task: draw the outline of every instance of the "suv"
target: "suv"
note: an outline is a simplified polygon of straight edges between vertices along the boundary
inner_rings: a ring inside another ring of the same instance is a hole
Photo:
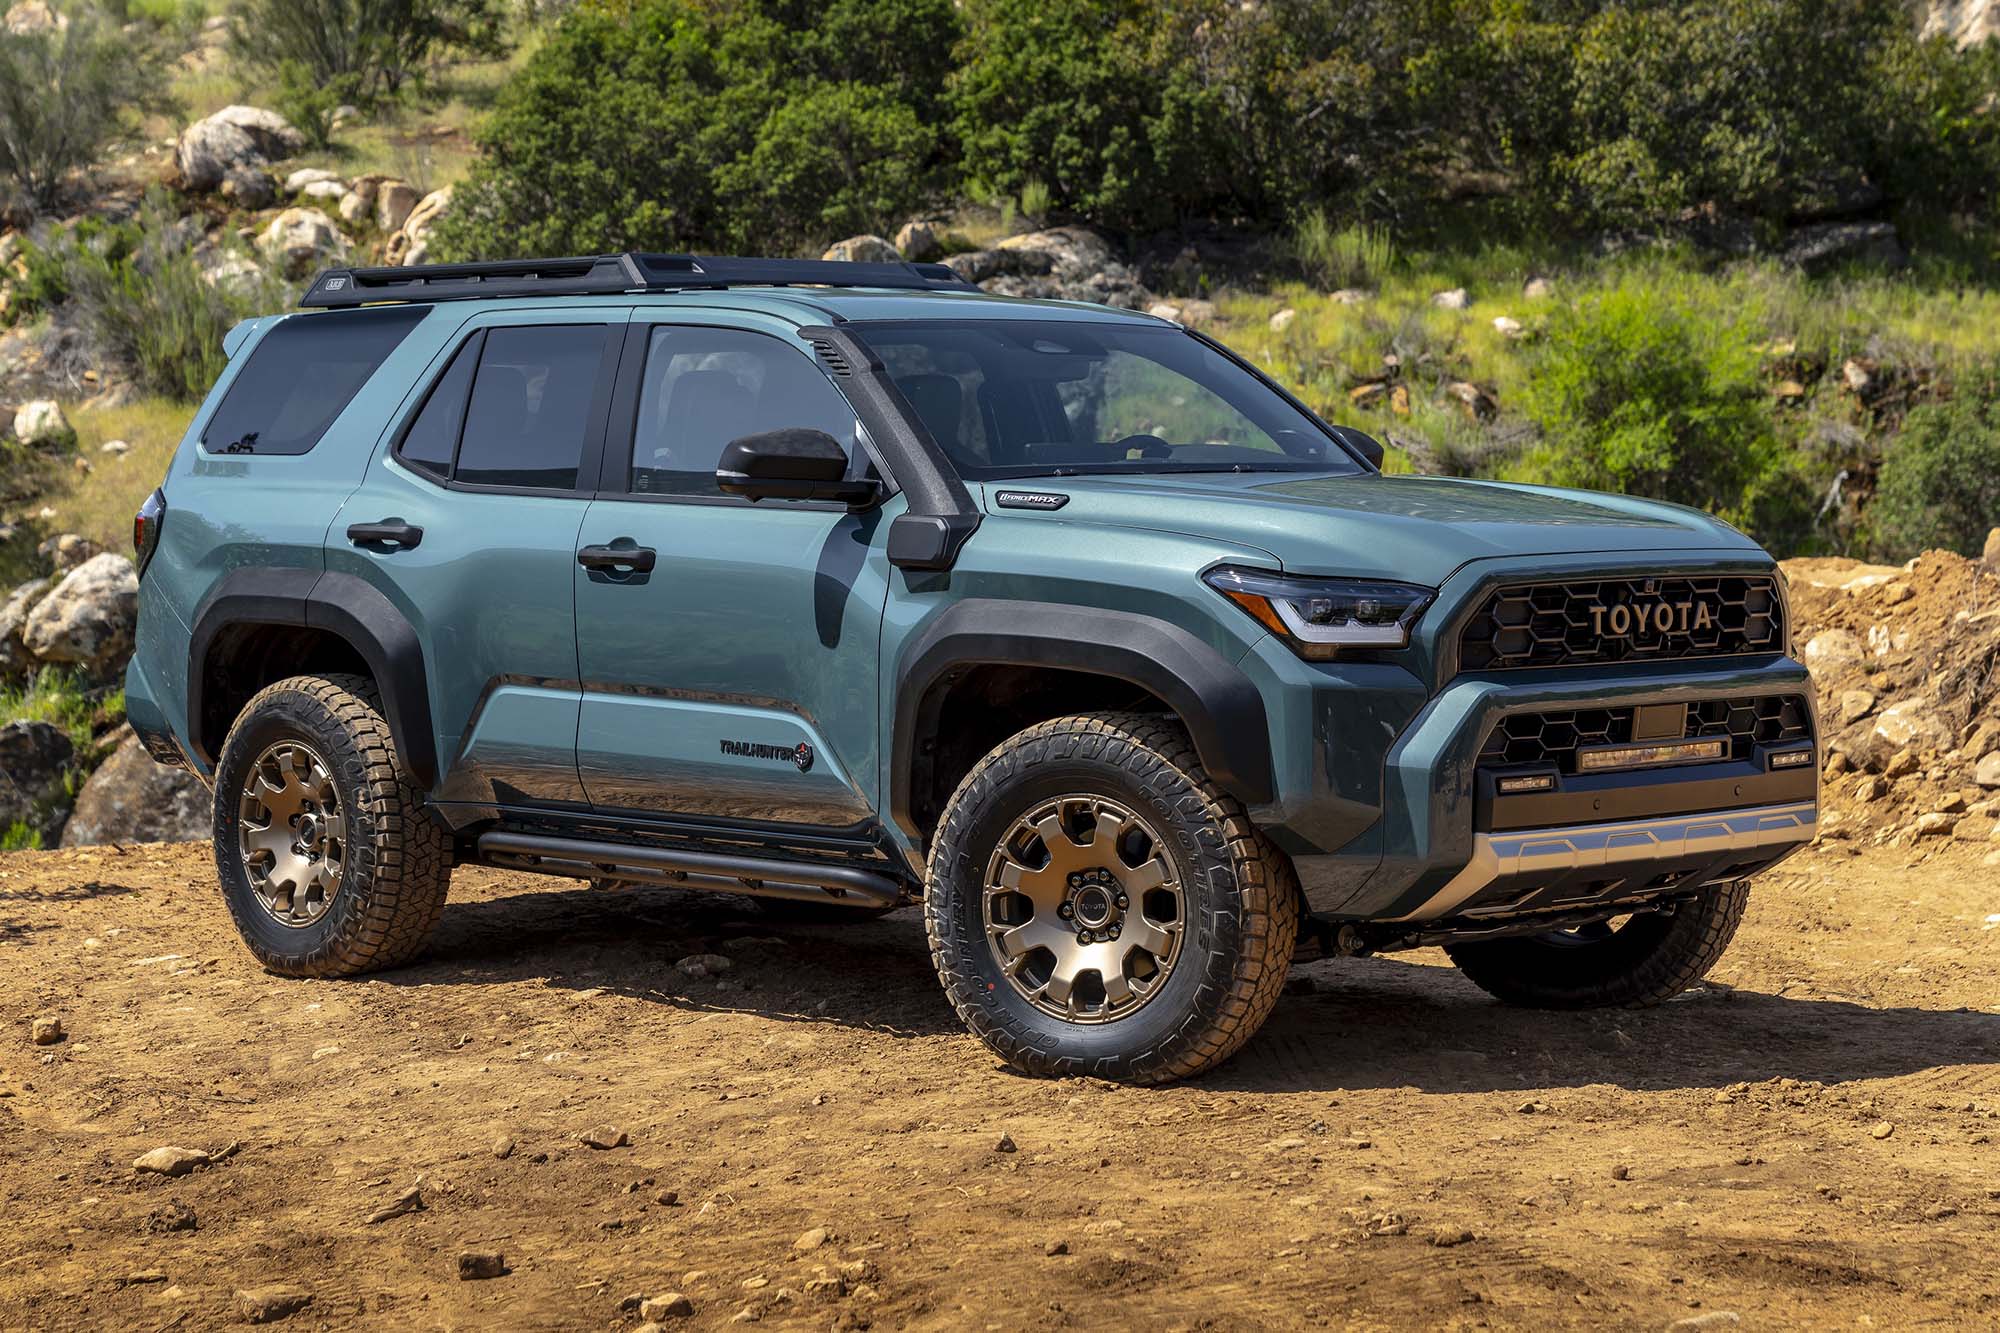
[[[1702,977],[1733,935],[1753,874],[1813,838],[1817,806],[1814,703],[1772,559],[1702,512],[1622,497],[1382,472],[1379,444],[1321,420],[1229,349],[1173,322],[1092,305],[990,298],[938,265],[626,256],[322,272],[295,313],[245,322],[226,339],[229,362],[136,525],[143,585],[127,709],[153,754],[211,781],[222,894],[250,951],[279,975],[333,977],[406,963],[420,952],[463,861],[595,881],[721,889],[814,919],[858,920],[919,900],[944,990],[970,1030],[1022,1071],[1161,1081],[1200,1073],[1240,1048],[1272,1011],[1293,957],[1441,946],[1472,981],[1507,1002],[1560,1008],[1660,1003]]]

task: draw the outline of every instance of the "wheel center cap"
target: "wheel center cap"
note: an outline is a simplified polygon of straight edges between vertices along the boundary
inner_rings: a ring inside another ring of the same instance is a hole
[[[298,828],[298,836],[300,844],[311,849],[321,840],[322,834],[321,818],[316,814],[305,814],[300,817]]]
[[[1080,925],[1093,929],[1107,924],[1111,919],[1114,909],[1110,894],[1102,887],[1092,886],[1084,889],[1076,898],[1073,911],[1075,918]]]

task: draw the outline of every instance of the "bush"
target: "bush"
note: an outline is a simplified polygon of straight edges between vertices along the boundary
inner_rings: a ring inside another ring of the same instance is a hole
[[[1875,553],[1890,560],[1904,560],[1926,549],[1942,548],[1973,556],[1980,554],[1988,530],[2000,524],[2000,366],[1989,366],[1961,378],[1950,401],[1923,405],[1910,411],[1896,440],[1889,446],[1878,476],[1874,499],[1863,515]]]
[[[210,284],[197,261],[180,240],[173,213],[162,195],[149,194],[135,222],[108,224],[88,219],[41,247],[46,262],[57,271],[49,283],[67,294],[99,354],[127,367],[138,390],[184,401],[200,400],[227,363],[220,344],[228,330],[251,313],[290,303],[282,285],[271,279],[247,291]]]
[[[494,0],[234,0],[231,10],[231,49],[243,62],[276,78],[290,65],[304,72],[297,87],[316,86],[327,90],[341,84],[362,101],[394,94],[422,74],[425,63],[438,47],[450,45],[491,52],[499,45],[499,7]]]
[[[883,228],[934,199],[945,183],[939,100],[957,22],[950,0],[838,0],[812,7],[780,0],[746,0],[723,8],[692,0],[635,0],[628,6],[579,9],[564,17],[505,90],[480,136],[485,152],[432,238],[441,257],[489,257],[629,249],[738,251],[814,249],[846,233]]]
[[[0,171],[35,208],[53,206],[70,171],[91,164],[111,140],[136,127],[143,112],[164,107],[161,52],[119,29],[98,10],[84,3],[59,6],[67,26],[15,31],[0,24]]]
[[[1359,223],[1336,229],[1324,209],[1316,208],[1303,214],[1283,246],[1288,257],[1304,274],[1309,281],[1325,290],[1371,286],[1385,275],[1394,261],[1394,245],[1388,229]]]
[[[1706,311],[1679,299],[1663,280],[1634,277],[1552,315],[1523,394],[1524,411],[1543,431],[1543,441],[1524,460],[1527,477],[1551,484],[1619,492],[1703,508],[1751,530],[1791,525],[1804,493],[1794,484],[1763,398],[1755,336],[1738,312]]]

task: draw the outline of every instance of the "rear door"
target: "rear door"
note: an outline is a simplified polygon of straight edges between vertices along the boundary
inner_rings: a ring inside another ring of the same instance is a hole
[[[574,616],[575,549],[595,475],[626,309],[544,307],[474,314],[438,355],[328,536],[328,570],[356,573],[378,586],[414,625],[422,642],[441,772],[436,801],[483,806],[584,805],[574,751],[579,702]]]
[[[788,427],[823,429],[849,448],[854,476],[868,468],[853,410],[787,325],[734,311],[705,325],[642,312],[635,314],[606,445],[602,490],[583,527],[576,577],[582,710],[577,759],[587,793],[598,811],[846,829],[871,819],[877,768],[877,651],[888,580],[883,509],[852,515],[839,505],[774,501],[755,504],[720,493],[713,472],[724,444],[746,434]],[[604,551],[640,558],[620,566],[601,557]]]

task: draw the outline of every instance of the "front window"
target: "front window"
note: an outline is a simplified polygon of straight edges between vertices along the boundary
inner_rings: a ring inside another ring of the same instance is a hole
[[[1131,472],[1267,471],[1358,472],[1363,469],[1314,420],[1222,353],[1177,328],[1077,321],[877,322],[860,331],[868,345],[880,356],[894,382],[962,476],[970,480]]]

